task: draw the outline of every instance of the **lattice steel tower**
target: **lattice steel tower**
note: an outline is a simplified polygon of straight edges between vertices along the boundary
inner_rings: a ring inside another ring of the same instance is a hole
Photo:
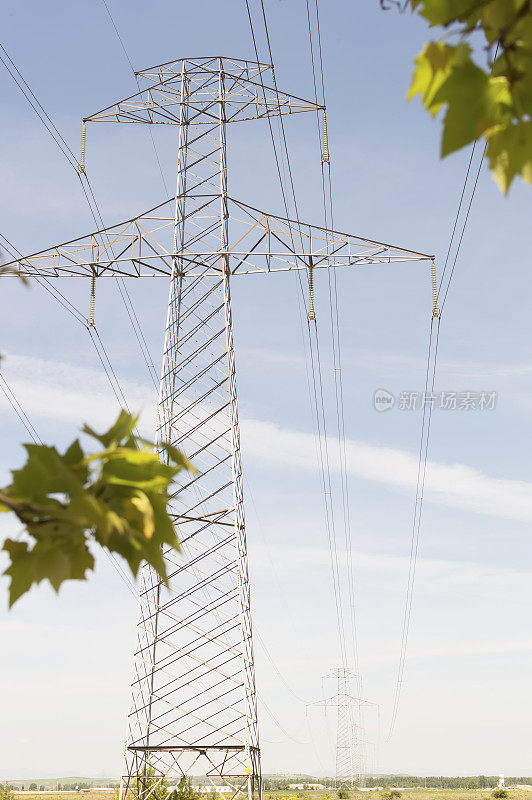
[[[354,698],[350,692],[350,681],[354,678],[360,687],[360,678],[347,668],[343,667],[334,670],[326,677],[333,678],[337,681],[337,692],[335,696],[317,702],[311,705],[327,708],[335,708],[337,712],[337,726],[335,768],[336,788],[346,788],[353,790],[356,786],[363,787],[365,783],[366,766],[365,761],[365,744],[361,710],[362,705],[368,703],[358,696]]]
[[[87,276],[92,281],[111,276],[165,276],[171,281],[157,420],[157,437],[182,448],[198,470],[173,496],[172,509],[182,545],[182,553],[166,552],[171,591],[164,590],[152,569],[144,567],[140,581],[140,607],[121,797],[158,798],[158,783],[188,775],[208,775],[214,785],[229,787],[229,797],[258,797],[261,791],[260,760],[250,606],[230,291],[232,277],[244,274],[304,269],[311,277],[314,269],[335,266],[427,260],[430,256],[270,215],[238,201],[228,195],[226,144],[227,124],[319,109],[316,105],[267,86],[271,65],[218,57],[172,61],[136,74],[146,85],[140,92],[84,120],[147,124],[168,124],[178,126],[177,185],[175,197],[133,219],[13,262],[20,273],[29,276]]]

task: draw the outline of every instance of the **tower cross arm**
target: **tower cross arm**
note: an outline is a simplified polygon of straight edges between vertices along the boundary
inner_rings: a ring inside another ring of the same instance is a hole
[[[285,271],[297,269],[319,269],[335,267],[418,261],[432,261],[434,257],[429,254],[407,249],[386,243],[266,213],[236,200],[230,200],[229,205],[234,241],[229,253],[232,275]]]
[[[84,121],[179,125],[182,119],[181,108],[187,106],[187,125],[217,124],[219,120],[219,102],[223,102],[225,110],[225,122],[237,122],[324,109],[322,105],[279,90],[265,84],[263,75],[266,66],[219,58],[205,60],[176,62],[136,73],[150,81],[146,88],[85,118]],[[223,75],[223,88],[220,79]]]
[[[172,271],[174,216],[173,198],[139,216],[113,226],[93,232],[87,235],[20,258],[4,265],[9,274],[27,277],[136,277],[170,276]]]
[[[310,706],[325,707],[337,707],[340,705],[345,705],[346,701],[347,702],[359,703],[359,699],[346,694],[342,694],[341,698],[337,695],[333,697],[329,698],[309,704]]]
[[[211,236],[208,224],[203,235],[192,234],[177,244],[174,238],[175,212],[174,197],[136,217],[79,238],[21,258],[4,265],[9,273],[29,277],[153,277],[170,277],[174,272],[187,277],[216,276],[227,270],[233,276],[263,273],[433,260],[431,255],[289,219],[263,212],[241,202],[228,199],[230,239],[222,253],[219,240]],[[195,219],[199,210],[205,223],[215,216],[220,194],[186,195],[191,207],[190,216]]]

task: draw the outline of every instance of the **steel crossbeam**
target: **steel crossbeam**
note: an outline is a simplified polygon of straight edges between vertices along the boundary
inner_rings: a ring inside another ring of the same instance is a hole
[[[253,652],[230,283],[233,277],[256,273],[431,260],[433,256],[271,215],[229,197],[227,189],[226,128],[229,122],[317,110],[320,106],[264,85],[272,66],[248,61],[212,57],[169,62],[137,73],[148,85],[139,92],[85,120],[149,124],[176,124],[179,130],[177,195],[135,218],[12,262],[11,270],[25,276],[166,277],[170,285],[157,420],[157,439],[178,446],[192,459],[197,472],[174,491],[170,506],[182,546],[182,553],[166,552],[170,589],[164,588],[150,566],[141,570],[137,635],[121,799],[161,800],[164,784],[185,775],[206,774],[214,787],[225,785],[234,799],[261,797],[260,757]]]
[[[169,200],[138,217],[44,251],[21,258],[8,265],[24,276],[71,277],[88,276],[105,277],[120,276],[135,277],[169,277],[179,268],[186,277],[220,277],[226,268],[231,276],[294,270],[308,270],[311,262],[314,269],[432,260],[432,256],[360,237],[276,216],[227,197],[230,237],[223,253],[225,260],[220,262],[221,250],[213,246],[207,236],[216,234],[219,223],[216,209],[220,195],[191,194],[186,198],[192,207],[188,215],[200,229],[192,232],[182,245],[172,249],[175,198]]]

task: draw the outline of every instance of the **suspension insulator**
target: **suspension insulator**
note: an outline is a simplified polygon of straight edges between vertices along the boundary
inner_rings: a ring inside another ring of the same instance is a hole
[[[438,307],[438,295],[436,273],[436,268],[435,263],[433,260],[431,270],[432,268],[432,285],[433,301],[433,305],[432,318],[440,318],[440,311]]]
[[[89,311],[88,324],[90,328],[95,326],[94,316],[95,306],[95,277],[94,273],[91,277],[90,302],[89,303]]]
[[[309,262],[308,274],[309,292],[309,302],[308,321],[314,321],[316,320],[314,304],[314,295],[313,264],[312,257],[310,257]]]
[[[326,110],[324,107],[323,112],[323,146],[322,163],[330,164],[329,151],[328,142],[327,121]]]
[[[78,169],[79,174],[85,173],[85,160],[86,138],[86,124],[84,120],[82,124],[81,144],[80,161]]]

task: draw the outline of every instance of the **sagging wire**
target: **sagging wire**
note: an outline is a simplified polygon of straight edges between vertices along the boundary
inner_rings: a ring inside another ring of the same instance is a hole
[[[419,548],[424,495],[432,414],[441,317],[438,305],[438,294],[435,261],[431,266],[432,290],[432,308],[425,377],[424,398],[417,471],[415,501],[412,520],[408,574],[402,627],[400,651],[390,726],[385,741],[390,741],[394,731],[397,718],[406,662],[406,658],[412,611],[414,586]]]
[[[44,445],[36,429],[22,405],[16,396],[4,375],[0,371],[0,387],[17,416],[35,444]],[[123,568],[112,553],[104,549],[104,551],[109,559],[113,567],[132,595],[137,599],[137,593],[132,582],[128,577]],[[6,238],[0,234],[0,237],[13,248],[13,247]]]
[[[353,659],[356,674],[360,675],[356,611],[354,569],[353,569],[349,490],[347,474],[347,452],[346,448],[341,349],[339,321],[338,296],[336,271],[328,269],[328,288],[333,357],[337,433],[339,446],[339,456],[344,535],[347,560],[347,577]],[[319,111],[316,115],[318,141],[322,155],[321,166],[322,198],[327,251],[330,247],[329,231],[334,228],[334,218],[325,90],[323,58],[318,0],[314,0],[314,13],[317,36],[317,47],[313,41],[313,28],[309,0],[306,0],[307,23],[315,102],[317,106],[322,105],[322,125],[320,129]],[[319,71],[321,90],[319,98],[316,63],[319,58]],[[361,685],[358,691],[362,692]]]
[[[8,402],[31,438],[34,444],[43,444],[36,430],[24,410],[22,406],[2,372],[0,370],[0,387]]]
[[[468,221],[487,148],[486,144],[480,159],[474,183],[450,273],[446,283],[441,304],[438,307],[438,299],[441,295],[454,239],[458,224],[478,139],[473,144],[452,229],[441,278],[438,288],[434,291],[435,264],[432,265],[433,293],[433,310],[429,343],[429,351],[427,361],[427,374],[431,355],[431,347],[434,321],[437,320],[434,349],[431,389],[431,395],[434,390],[437,355],[439,341],[441,314],[446,302]],[[419,511],[418,530],[414,547],[411,546],[411,552],[405,611],[403,623],[403,632],[392,716],[386,741],[390,741],[395,727],[403,679],[406,656],[407,639],[411,613],[413,586],[413,581],[415,577],[415,560],[417,556],[419,541],[419,530],[422,501],[418,497],[418,491],[416,491],[416,503],[414,511],[414,527],[416,518],[416,509],[420,503]],[[420,452],[423,447],[423,436],[426,406],[424,403]],[[432,403],[429,412],[428,426],[429,432],[432,408]],[[425,446],[425,455],[428,450],[428,431]],[[423,471],[423,483],[426,465],[426,454],[425,456],[425,467]],[[495,56],[498,50],[498,44]]]
[[[322,379],[317,334],[317,323],[313,309],[313,318],[308,324],[309,350],[316,353],[312,360],[312,370],[314,393],[314,403],[311,396],[311,408],[315,408],[318,442],[319,460],[323,486],[326,526],[331,556],[331,565],[333,573],[333,583],[336,599],[342,663],[346,664],[345,632],[343,624],[342,598],[340,588],[334,512],[332,497],[327,435],[325,423]],[[260,0],[267,45],[279,112],[279,121],[295,212],[295,216],[302,244],[302,235],[292,170],[277,85],[271,43],[264,2]],[[257,61],[260,61],[248,0],[245,0],[248,14]],[[278,170],[287,218],[289,215],[279,165]],[[301,293],[303,294],[303,286],[300,273],[298,269],[297,276]],[[274,152],[276,151],[271,123],[269,119]],[[323,418],[320,424],[320,413]],[[313,332],[315,336],[315,345],[313,339]],[[307,320],[309,311],[307,308]]]
[[[83,120],[80,158],[79,163],[72,150],[46,111],[2,44],[0,48],[4,54],[5,58],[0,54],[0,60],[25,98],[28,102],[76,174],[78,178],[92,217],[97,228],[105,228],[103,218],[95,197],[94,192],[86,171],[86,121]],[[132,300],[124,280],[121,276],[117,276],[116,281],[122,301],[125,307],[144,361],[153,384],[157,388],[158,380],[150,353]],[[105,236],[105,231],[97,230],[101,237]],[[113,249],[108,238],[107,243],[113,253]]]

